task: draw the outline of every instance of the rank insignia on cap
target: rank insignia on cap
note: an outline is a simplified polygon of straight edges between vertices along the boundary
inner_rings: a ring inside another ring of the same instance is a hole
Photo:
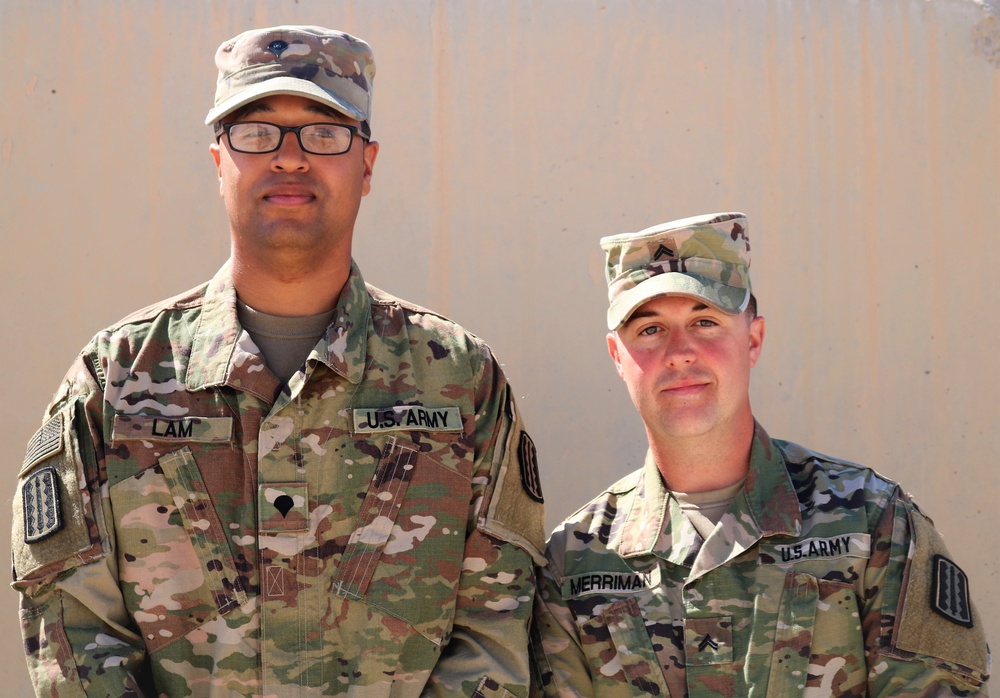
[[[658,261],[664,256],[672,258],[676,257],[675,252],[661,243],[655,252],[653,257],[654,261]]]
[[[941,555],[935,555],[933,559],[932,573],[931,606],[936,613],[961,626],[969,628],[973,627],[972,608],[970,598],[968,577],[954,562]]]
[[[280,58],[281,53],[285,51],[288,46],[287,42],[280,40],[276,40],[267,45],[267,49],[272,52],[275,56]]]
[[[538,469],[536,448],[532,440],[525,431],[521,431],[518,452],[521,480],[526,493],[534,500],[540,503],[544,502]]]
[[[24,540],[26,544],[38,542],[59,531],[63,525],[60,507],[58,476],[54,466],[40,468],[25,480],[22,491],[22,498],[24,513]]]

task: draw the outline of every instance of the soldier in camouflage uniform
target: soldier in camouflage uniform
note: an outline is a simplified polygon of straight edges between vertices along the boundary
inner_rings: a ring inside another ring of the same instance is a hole
[[[980,619],[970,602],[967,577],[950,556],[931,522],[895,484],[869,469],[770,438],[752,416],[748,396],[749,374],[761,350],[765,329],[750,288],[747,224],[743,214],[729,213],[691,218],[601,240],[607,256],[609,351],[644,422],[650,448],[643,468],[614,484],[560,525],[550,537],[536,608],[532,647],[534,665],[533,696],[777,696],[985,696],[990,662]]]
[[[28,449],[14,498],[14,587],[21,593],[21,622],[29,670],[39,696],[526,696],[529,689],[528,628],[544,536],[535,454],[502,371],[486,344],[449,320],[368,286],[349,255],[360,198],[368,192],[377,146],[368,135],[374,59],[367,44],[349,35],[316,27],[280,27],[244,33],[219,47],[217,104],[207,115],[219,139],[212,148],[231,225],[232,258],[209,283],[129,316],[96,336],[73,364]]]

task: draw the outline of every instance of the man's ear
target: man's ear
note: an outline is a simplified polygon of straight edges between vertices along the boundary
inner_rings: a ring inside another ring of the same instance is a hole
[[[370,141],[365,144],[363,153],[364,163],[364,171],[363,175],[364,179],[362,191],[362,196],[366,196],[370,192],[371,186],[371,180],[375,161],[379,151],[379,145],[377,141]]]
[[[765,334],[766,324],[765,318],[761,316],[757,316],[751,320],[749,331],[749,343],[750,363],[751,367],[755,366],[761,353]]]
[[[607,346],[609,354],[614,363],[619,376],[622,377],[622,370],[620,356],[620,348],[617,333],[612,331],[607,334]]]
[[[220,186],[220,196],[223,196],[222,185],[221,158],[221,148],[219,143],[217,142],[211,144],[209,148],[214,160],[217,170],[217,174]]]

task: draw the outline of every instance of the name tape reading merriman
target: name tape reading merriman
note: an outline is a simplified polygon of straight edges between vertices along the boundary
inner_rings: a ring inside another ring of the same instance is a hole
[[[646,571],[610,572],[596,572],[577,575],[567,578],[562,584],[562,595],[566,598],[574,598],[592,594],[634,593],[658,587],[661,581],[660,567],[654,567]]]

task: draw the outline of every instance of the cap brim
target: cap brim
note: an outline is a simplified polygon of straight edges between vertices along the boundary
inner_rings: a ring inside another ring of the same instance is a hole
[[[206,126],[213,124],[232,112],[258,99],[273,95],[293,95],[302,96],[324,104],[352,119],[363,121],[368,119],[367,115],[353,106],[310,81],[287,76],[273,78],[246,88],[211,109],[205,119]]]
[[[607,315],[608,328],[612,331],[617,330],[638,308],[651,299],[663,296],[676,295],[698,298],[728,314],[737,315],[743,312],[748,305],[751,292],[749,288],[741,288],[726,285],[694,275],[675,272],[670,272],[651,277],[618,296],[610,306]]]

